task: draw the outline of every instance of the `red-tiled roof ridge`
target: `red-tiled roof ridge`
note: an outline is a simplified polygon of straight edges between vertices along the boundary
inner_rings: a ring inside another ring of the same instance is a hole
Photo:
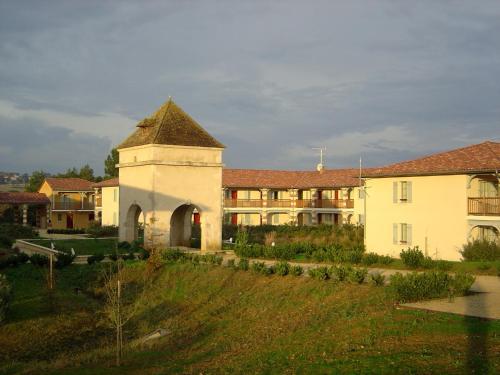
[[[452,174],[482,172],[490,172],[500,170],[500,142],[489,141],[485,141],[481,143],[470,145],[455,149],[439,152],[421,157],[387,165],[377,168],[372,168],[368,171],[363,172],[363,177],[371,177],[425,175]]]
[[[104,180],[100,182],[95,183],[91,186],[94,188],[110,187],[119,186],[119,178],[117,177],[113,178],[112,178]]]
[[[0,204],[50,204],[50,200],[46,195],[41,193],[23,192],[0,192]]]
[[[53,190],[60,191],[93,191],[92,186],[93,182],[83,179],[79,178],[75,178],[47,177],[45,180]]]
[[[326,169],[321,172],[316,171],[296,170],[280,170],[258,169],[239,169],[223,168],[223,186],[227,188],[277,188],[281,189],[292,188],[304,189],[315,188],[326,188],[353,187],[359,185],[359,170],[353,168],[337,169]]]

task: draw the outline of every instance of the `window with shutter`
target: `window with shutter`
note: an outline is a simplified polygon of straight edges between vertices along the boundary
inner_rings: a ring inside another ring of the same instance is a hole
[[[412,226],[411,224],[407,224],[406,227],[406,233],[407,233],[406,237],[407,245],[411,245],[412,243]]]
[[[407,244],[408,240],[407,236],[408,234],[407,224],[405,223],[401,223],[400,226],[400,243],[403,244]]]
[[[394,223],[393,226],[393,244],[397,244],[398,242],[398,224]]]
[[[398,201],[398,184],[397,182],[393,182],[393,203],[397,203]]]

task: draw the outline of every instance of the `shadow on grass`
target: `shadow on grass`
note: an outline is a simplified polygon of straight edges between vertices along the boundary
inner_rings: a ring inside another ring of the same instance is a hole
[[[464,321],[467,331],[467,339],[466,372],[472,374],[487,374],[490,370],[490,366],[488,352],[488,337],[491,323],[489,319],[483,319],[471,316],[465,316]],[[472,315],[475,312],[484,310],[486,307],[482,298],[474,299],[468,297],[468,307],[467,312]]]

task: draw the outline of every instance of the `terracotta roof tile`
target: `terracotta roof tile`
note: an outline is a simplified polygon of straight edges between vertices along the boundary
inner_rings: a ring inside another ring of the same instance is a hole
[[[297,171],[275,170],[226,169],[223,169],[223,187],[230,188],[273,188],[278,189],[295,188],[299,189],[320,188],[352,187],[359,186],[358,169],[338,169],[330,170],[326,169],[321,172],[315,171]]]
[[[448,151],[434,154],[416,159],[393,164],[379,168],[373,168],[363,173],[363,177],[405,176],[422,175],[457,174],[465,173],[490,172],[500,170],[500,142],[487,141],[482,143]]]
[[[92,182],[84,179],[78,178],[46,178],[46,182],[50,185],[53,190],[60,191],[93,191]]]
[[[119,178],[117,177],[115,178],[113,178],[101,181],[101,182],[95,183],[91,186],[94,188],[111,187],[119,186]]]
[[[178,145],[189,146],[202,147],[225,148],[222,144],[214,138],[206,131],[171,99],[164,103],[152,116],[144,119],[137,124],[137,130],[118,146],[118,149],[150,144]]]
[[[19,192],[0,192],[0,204],[50,204],[50,200],[46,195],[41,193]]]

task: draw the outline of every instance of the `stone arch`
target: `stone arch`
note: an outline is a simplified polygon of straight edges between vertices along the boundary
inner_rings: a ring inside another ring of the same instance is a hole
[[[199,215],[200,224],[203,223],[203,214],[200,208],[193,204],[183,204],[176,208],[171,215],[170,224],[170,246],[174,247],[178,246],[191,247],[192,222],[193,212],[196,210]],[[203,229],[200,235],[203,236]],[[201,229],[204,226],[200,225]]]
[[[142,213],[142,216],[144,219],[144,214],[142,208],[138,204],[134,203],[129,208],[126,215],[125,230],[125,238],[124,236],[125,241],[131,242],[138,239],[139,235],[140,223],[139,217],[140,218]],[[142,224],[144,225],[144,221]]]

